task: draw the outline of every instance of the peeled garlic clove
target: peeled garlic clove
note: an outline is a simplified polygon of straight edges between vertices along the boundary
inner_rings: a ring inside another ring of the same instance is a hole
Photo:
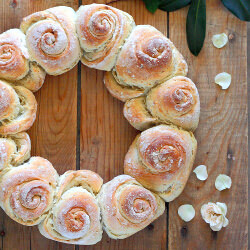
[[[203,180],[202,181],[207,179],[208,178],[207,167],[205,165],[201,165],[197,167],[192,171],[196,174],[196,175],[199,180]]]
[[[178,209],[178,214],[180,217],[180,218],[186,222],[187,222],[191,221],[194,217],[195,215],[195,211],[192,205],[186,204],[185,205],[181,205]]]
[[[222,34],[217,34],[212,37],[212,40],[213,44],[216,48],[220,48],[224,47],[227,43],[228,42],[228,38],[226,34],[224,33],[220,33]]]
[[[215,83],[221,86],[223,88],[221,89],[226,89],[230,86],[231,82],[231,75],[225,72],[224,72],[217,74],[215,77]]]
[[[221,191],[227,189],[229,189],[231,187],[232,181],[230,177],[224,174],[219,174],[221,175],[218,175],[215,182],[215,186],[217,190]]]

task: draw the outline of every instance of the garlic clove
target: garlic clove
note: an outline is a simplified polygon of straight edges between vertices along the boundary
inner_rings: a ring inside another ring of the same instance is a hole
[[[230,177],[224,174],[219,174],[221,175],[218,175],[215,182],[215,186],[217,190],[221,191],[227,189],[229,189],[231,187],[232,183],[232,181]]]
[[[201,166],[196,167],[193,171],[196,175],[198,179],[203,181],[207,179],[208,178],[207,167],[204,165],[199,165]]]
[[[224,47],[227,44],[228,40],[228,36],[224,33],[219,34],[213,35],[212,40],[213,44],[216,48],[220,48]]]
[[[214,82],[222,87],[222,89],[226,89],[230,86],[231,82],[231,75],[225,72],[221,72],[223,73],[220,73],[216,75],[214,80],[216,81]]]
[[[192,220],[195,216],[195,211],[192,205],[186,204],[185,205],[181,205],[178,209],[178,214],[182,220],[185,220],[183,221],[188,222]]]

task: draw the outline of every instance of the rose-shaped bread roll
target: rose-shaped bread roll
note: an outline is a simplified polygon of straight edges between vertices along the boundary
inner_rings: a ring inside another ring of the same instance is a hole
[[[183,57],[176,48],[171,41],[155,28],[149,25],[137,25],[134,29],[123,46],[118,56],[116,64],[112,72],[106,72],[104,78],[104,82],[110,93],[115,97],[122,101],[136,97],[141,95],[157,84],[165,81],[177,75],[181,75],[185,76],[187,73],[187,65]]]
[[[34,13],[24,18],[21,24],[20,28],[26,35],[26,42],[31,61],[36,61],[49,75],[59,75],[69,70],[75,66],[81,57],[81,52],[79,42],[76,34],[75,23],[76,16],[75,12],[72,8],[64,6],[60,6],[45,10],[40,12]]]
[[[151,89],[145,97],[139,97],[126,101],[123,112],[126,118],[132,126],[139,130],[144,130],[155,124],[160,123],[173,124],[181,127],[187,130],[194,131],[198,126],[200,111],[200,103],[198,90],[193,82],[189,78],[181,76],[177,76]]]
[[[29,136],[26,132],[23,132],[0,138],[0,172],[5,169],[7,169],[11,167],[12,166],[17,166],[21,164],[25,161],[30,158],[31,145]]]
[[[36,99],[31,91],[22,86],[14,86],[4,81],[0,80],[0,135],[14,134],[23,131],[28,130],[32,126],[34,121],[36,117],[37,105]]]
[[[1,34],[0,35],[0,79],[8,80],[12,82],[16,85],[20,85],[25,87],[29,89],[34,92],[38,90],[43,84],[45,76],[46,75],[44,70],[34,62],[29,62],[29,54],[26,46],[25,35],[21,30],[17,29],[11,29]]]
[[[82,63],[90,67],[102,70],[110,71],[113,67],[115,63],[118,53],[120,49],[131,32],[135,24],[133,18],[129,14],[115,8],[102,4],[93,4],[81,6],[77,12],[76,27],[77,32],[80,42],[81,47],[83,50]]]
[[[180,195],[185,186],[191,171],[195,157],[197,145],[196,140],[192,133],[179,129],[174,126],[160,125],[144,131],[139,135],[136,138],[130,147],[128,152],[125,157],[124,166],[124,173],[132,176],[145,187],[151,190],[168,202],[173,200]]]
[[[28,162],[18,167],[12,168],[0,178],[0,205],[9,217],[21,224],[30,226],[38,224],[45,218],[46,214],[53,205],[53,199],[58,179],[58,174],[50,162],[43,158],[39,157],[32,157]]]
[[[98,196],[98,201],[101,209],[102,219],[104,229],[111,238],[116,239],[123,239],[128,237],[143,229],[161,215],[162,215],[165,209],[165,203],[160,197],[141,186],[135,179],[127,175],[121,175],[116,177],[112,180],[104,184]]]
[[[99,175],[89,170],[80,170],[78,171],[68,171],[60,177],[59,184],[53,207],[44,221],[39,224],[39,229],[42,235],[50,239],[70,244],[91,245],[96,243],[102,239],[102,231],[100,211],[95,195],[100,191],[103,181]]]

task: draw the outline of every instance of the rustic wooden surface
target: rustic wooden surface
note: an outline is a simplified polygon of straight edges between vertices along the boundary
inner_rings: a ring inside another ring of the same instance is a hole
[[[207,31],[205,44],[200,54],[197,58],[191,55],[187,47],[185,33],[185,20],[187,12],[187,8],[168,14],[158,10],[155,15],[149,13],[140,0],[124,0],[110,4],[133,15],[137,24],[151,24],[170,37],[187,60],[189,67],[189,76],[197,85],[201,99],[201,117],[199,126],[195,134],[198,141],[198,151],[195,165],[206,164],[208,168],[209,176],[208,180],[204,182],[198,181],[193,173],[190,177],[187,186],[180,197],[168,205],[169,209],[162,217],[144,230],[125,240],[110,240],[105,233],[101,243],[91,247],[75,246],[58,243],[46,239],[40,235],[36,227],[25,227],[17,224],[0,211],[0,233],[2,241],[2,249],[83,249],[198,249],[247,249],[247,101],[247,34],[246,23],[240,21],[227,11],[218,0],[207,1]],[[29,132],[32,140],[32,154],[43,156],[51,161],[60,174],[69,169],[90,169],[97,172],[103,177],[105,182],[118,175],[123,173],[123,159],[128,148],[137,133],[127,122],[122,115],[122,103],[110,96],[102,83],[103,73],[83,66],[80,64],[69,72],[57,77],[47,76],[44,86],[36,95],[39,106],[36,122]],[[19,26],[22,17],[34,12],[58,5],[66,5],[77,9],[82,1],[74,0],[35,1],[29,0],[0,0],[0,32]],[[209,201],[217,201],[226,202],[228,206],[228,216],[230,223],[228,227],[217,233],[213,233],[201,218],[199,210],[202,204]],[[193,204],[196,211],[196,216],[193,221],[186,223],[180,220],[177,214],[178,206],[185,203]],[[231,176],[233,183],[232,188],[228,191],[218,192],[214,187],[215,177],[222,172]],[[223,91],[213,83],[214,76],[224,70],[232,75],[232,84],[228,90]],[[212,35],[221,32],[230,33],[232,38],[224,49],[219,50],[214,48],[211,42]],[[102,1],[82,0],[83,5],[95,2],[106,3],[110,1]]]

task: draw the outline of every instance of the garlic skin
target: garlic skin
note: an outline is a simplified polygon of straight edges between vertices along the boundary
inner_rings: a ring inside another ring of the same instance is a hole
[[[188,222],[192,220],[195,216],[195,211],[192,205],[188,204],[183,204],[185,205],[181,205],[178,209],[178,214],[182,220],[185,220],[183,221]]]
[[[215,182],[215,186],[217,190],[221,191],[226,189],[230,189],[231,185],[232,185],[232,181],[230,177],[224,174],[219,174],[221,175],[218,175]]]
[[[220,73],[216,75],[214,80],[216,84],[218,84],[224,91],[224,89],[228,89],[229,85],[230,87],[231,81],[231,75],[229,73],[223,72],[221,73]]]
[[[219,34],[213,35],[212,40],[213,44],[216,48],[220,48],[224,47],[227,44],[228,40],[228,36],[224,33]]]
[[[229,223],[228,219],[226,217],[227,211],[227,207],[225,203],[223,203],[217,202],[216,204],[211,202],[210,202],[207,204],[202,205],[201,210],[201,214],[206,223],[210,224],[210,228],[214,231],[219,231],[223,228],[221,227],[226,227]]]
[[[207,179],[208,178],[207,167],[204,165],[200,165],[196,167],[193,171],[196,175],[196,176],[198,179],[203,181]]]

